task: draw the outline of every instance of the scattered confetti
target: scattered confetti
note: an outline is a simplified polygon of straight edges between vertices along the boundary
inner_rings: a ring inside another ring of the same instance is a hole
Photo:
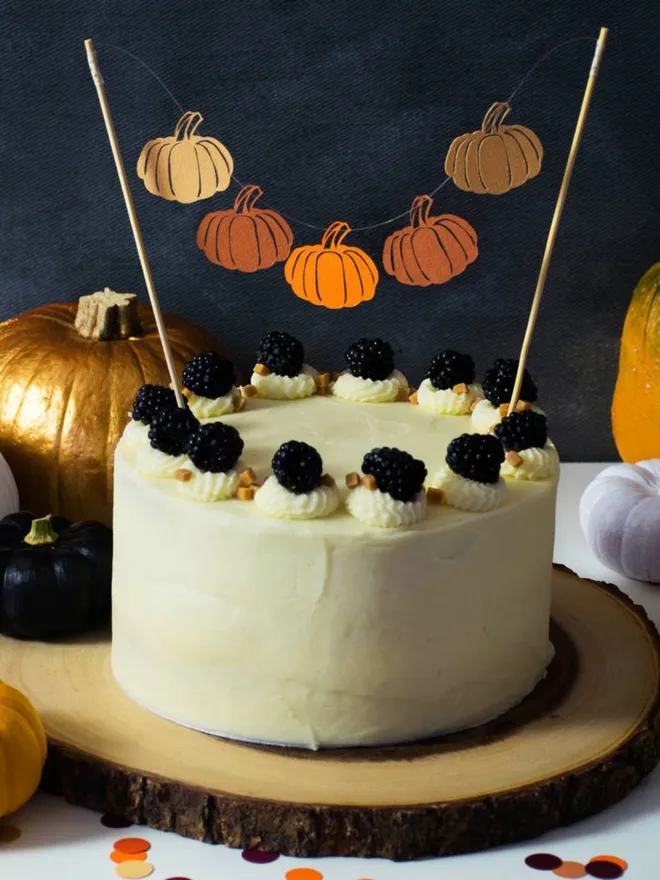
[[[4,825],[0,825],[0,844],[7,844],[15,842],[22,834],[21,829],[15,826]]]
[[[116,872],[119,877],[124,878],[130,878],[130,880],[140,880],[149,876],[153,873],[154,869],[153,865],[147,862],[129,861],[117,865]]]
[[[146,861],[147,857],[147,852],[137,853],[123,853],[117,850],[114,850],[110,855],[111,860],[116,863],[121,863],[129,861]]]
[[[525,864],[532,869],[544,871],[553,871],[562,866],[563,860],[557,856],[547,853],[538,853],[528,856],[525,860]]]
[[[100,820],[101,824],[108,828],[115,829],[121,829],[131,827],[134,823],[121,817],[111,813],[105,813]]]
[[[315,869],[302,867],[292,869],[285,874],[286,880],[323,880],[323,874]]]
[[[589,876],[603,880],[616,880],[624,875],[624,870],[617,864],[613,862],[604,860],[591,860],[586,866],[586,871]]]
[[[594,857],[589,861],[594,862],[610,862],[616,865],[621,868],[625,872],[628,868],[628,863],[623,859],[619,857],[612,855],[604,854],[606,855],[598,855]]]
[[[128,837],[117,840],[114,844],[114,849],[125,854],[135,854],[147,852],[151,848],[151,844],[145,839],[134,837]]]
[[[242,858],[246,861],[255,864],[265,864],[270,863],[278,859],[279,855],[275,853],[267,852],[254,849],[247,849],[242,852]]]
[[[554,874],[562,878],[571,878],[571,880],[575,878],[584,878],[587,874],[584,864],[573,861],[563,861],[560,866],[553,870]]]

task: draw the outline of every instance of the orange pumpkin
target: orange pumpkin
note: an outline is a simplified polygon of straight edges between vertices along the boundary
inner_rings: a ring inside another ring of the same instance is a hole
[[[612,425],[615,442],[620,455],[624,461],[634,463],[644,460],[660,458],[660,262],[648,270],[636,286],[626,316],[621,338],[619,365],[612,407]]]
[[[150,140],[143,148],[137,163],[137,173],[148,191],[167,200],[188,203],[207,198],[217,192],[227,190],[233,171],[233,159],[225,146],[215,138],[198,136],[196,132],[203,119],[201,113],[189,111],[182,115],[175,128],[173,136]]]
[[[255,203],[263,194],[262,189],[254,184],[242,187],[235,200],[233,209],[209,213],[202,219],[197,232],[197,243],[211,262],[229,269],[235,269],[242,272],[252,272],[270,267],[288,257],[293,240],[293,232],[284,218],[274,210],[255,208]]]
[[[111,526],[114,447],[124,429],[136,390],[144,383],[169,384],[169,378],[151,308],[138,306],[133,294],[117,294],[107,290],[84,298],[78,303],[55,303],[36,308],[0,324],[0,447],[13,472],[23,508],[33,510],[37,515],[57,514],[75,521],[95,519]],[[178,371],[197,352],[218,348],[211,334],[174,315],[164,316]]]
[[[507,103],[495,102],[485,116],[480,130],[460,136],[453,141],[446,156],[445,165],[446,173],[459,189],[481,194],[503,194],[538,175],[541,169],[543,150],[540,140],[533,131],[520,125],[504,125],[503,121],[512,108]]]
[[[384,270],[403,284],[426,287],[433,284],[442,284],[464,271],[478,256],[476,232],[468,222],[452,214],[429,216],[433,202],[429,195],[420,195],[413,200],[410,212],[410,225],[394,232],[386,239],[383,252]]]
[[[291,286],[296,296],[315,305],[331,309],[351,308],[373,298],[379,277],[377,267],[371,258],[362,249],[346,246],[342,242],[351,230],[347,222],[335,221],[327,228],[319,245],[309,245],[297,248],[291,253],[284,267],[285,279]]]

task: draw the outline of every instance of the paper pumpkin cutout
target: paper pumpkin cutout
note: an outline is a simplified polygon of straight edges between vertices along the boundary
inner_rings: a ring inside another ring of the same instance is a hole
[[[203,119],[201,113],[189,111],[181,116],[175,128],[173,136],[152,139],[144,147],[137,162],[137,173],[148,191],[169,201],[176,201],[185,204],[208,198],[217,192],[226,190],[230,183],[233,170],[233,160],[227,148],[216,139],[195,134]]]
[[[477,235],[472,226],[460,217],[450,214],[429,216],[433,201],[429,195],[420,195],[413,200],[410,212],[410,225],[394,232],[385,241],[383,252],[383,263],[386,273],[393,276],[402,284],[425,287],[446,282],[463,272],[478,256]]]
[[[197,243],[211,262],[229,269],[250,272],[268,268],[288,258],[293,240],[293,232],[284,218],[273,210],[256,208],[255,203],[264,193],[257,185],[246,185],[239,192],[231,209],[209,213],[202,220],[197,231]]]
[[[538,175],[541,169],[543,150],[540,140],[534,132],[522,125],[504,125],[503,121],[512,108],[506,102],[495,102],[485,116],[480,130],[457,137],[451,144],[445,160],[445,171],[459,189],[480,194],[503,194]]]
[[[328,226],[319,245],[309,245],[296,248],[289,257],[284,268],[285,279],[291,286],[296,296],[315,305],[331,309],[351,308],[373,298],[379,277],[378,269],[372,259],[361,249],[342,245],[343,240],[351,230],[347,222],[335,221]]]

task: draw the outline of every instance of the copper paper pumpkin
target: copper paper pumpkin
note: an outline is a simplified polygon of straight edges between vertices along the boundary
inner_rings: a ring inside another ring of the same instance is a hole
[[[296,296],[315,305],[331,309],[351,308],[373,298],[379,276],[375,263],[362,249],[346,246],[342,242],[351,230],[347,223],[335,221],[327,228],[319,245],[309,245],[297,248],[291,254],[284,267],[285,279],[291,286]]]
[[[203,120],[201,113],[188,111],[178,121],[173,136],[150,140],[143,148],[137,163],[137,174],[143,181],[148,191],[167,200],[188,203],[207,198],[217,192],[227,190],[233,171],[233,159],[225,146],[214,138],[197,135],[196,131]]]
[[[426,287],[430,285],[444,283],[464,271],[478,256],[476,232],[468,222],[457,216],[450,214],[429,216],[433,202],[429,195],[415,197],[410,210],[410,225],[394,232],[386,239],[383,254],[384,270],[403,284]]]
[[[540,140],[534,132],[522,125],[504,125],[503,121],[511,109],[507,103],[495,102],[485,116],[480,130],[460,136],[451,143],[445,162],[445,171],[459,189],[481,194],[503,194],[538,175],[541,169],[543,150]]]
[[[237,196],[232,209],[209,213],[202,220],[197,232],[197,243],[210,261],[218,265],[243,272],[252,272],[270,267],[288,258],[293,240],[292,230],[284,218],[273,210],[256,208],[255,203],[263,194],[262,189],[254,184],[242,187]]]
[[[125,426],[135,392],[143,383],[169,384],[169,380],[151,308],[138,306],[133,294],[117,294],[107,290],[71,303],[53,303],[27,312],[0,324],[0,447],[16,479],[22,505],[39,515],[58,514],[74,521],[94,519],[110,525],[112,521],[113,450]],[[166,315],[166,324],[179,372],[194,354],[218,347],[210,334],[178,317]]]

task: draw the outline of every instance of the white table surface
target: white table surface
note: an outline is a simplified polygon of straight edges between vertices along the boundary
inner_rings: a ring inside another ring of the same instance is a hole
[[[521,880],[555,876],[528,868],[523,859],[529,854],[548,851],[567,861],[587,862],[597,854],[608,853],[624,859],[630,864],[624,878],[647,880],[660,876],[660,768],[622,803],[587,821],[549,833],[541,839],[473,855],[399,864],[384,861],[342,858],[302,860],[284,857],[265,865],[246,863],[240,851],[196,842],[142,827],[116,831],[101,826],[100,815],[70,806],[59,799],[39,794],[21,811],[3,822],[20,827],[22,835],[15,843],[0,845],[0,880],[99,880],[116,878],[114,863],[108,859],[114,839],[135,835],[150,841],[149,861],[154,867],[153,880],[184,878],[194,880],[285,880],[285,874],[293,868],[308,867],[320,872],[326,880],[391,880],[437,880],[487,880],[491,878]],[[602,567],[590,552],[579,530],[578,502],[585,485],[605,466],[597,464],[563,464],[559,495],[555,559],[583,576],[615,583],[646,608],[656,625],[660,625],[660,588],[629,581]],[[311,875],[297,880],[312,880]]]

